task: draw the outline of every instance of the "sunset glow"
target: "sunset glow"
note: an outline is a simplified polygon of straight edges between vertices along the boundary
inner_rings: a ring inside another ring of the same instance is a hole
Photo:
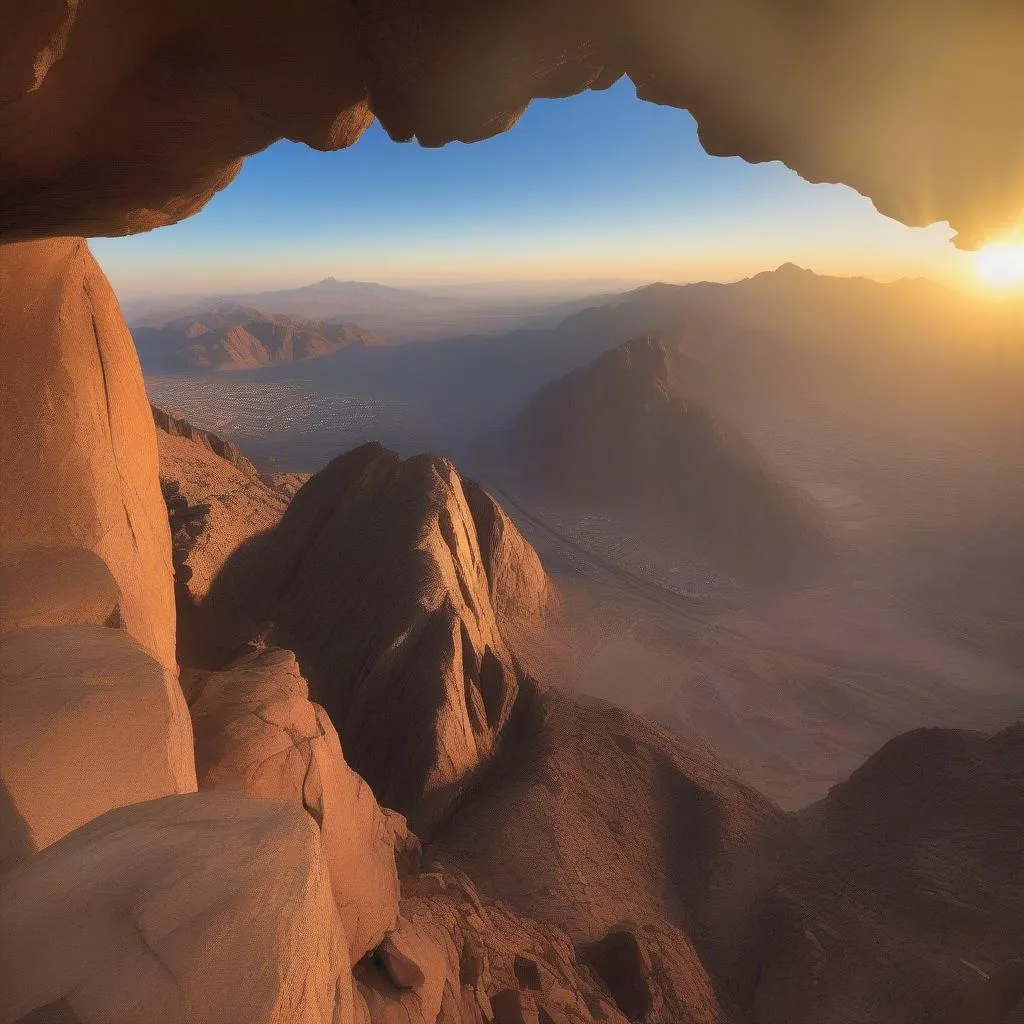
[[[987,245],[978,252],[976,258],[976,270],[978,275],[985,284],[999,288],[1024,287],[1024,243],[1005,242]]]

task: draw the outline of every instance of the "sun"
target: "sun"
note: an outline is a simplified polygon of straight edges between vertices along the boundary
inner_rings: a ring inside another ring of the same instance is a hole
[[[987,245],[977,252],[975,259],[975,269],[980,279],[989,286],[1001,288],[1024,287],[1024,243],[1002,242]]]

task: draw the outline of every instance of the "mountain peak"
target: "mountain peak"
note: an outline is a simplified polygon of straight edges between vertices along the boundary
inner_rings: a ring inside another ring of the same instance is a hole
[[[777,267],[774,271],[768,272],[774,276],[797,278],[807,279],[817,276],[813,271],[791,262],[787,262]]]

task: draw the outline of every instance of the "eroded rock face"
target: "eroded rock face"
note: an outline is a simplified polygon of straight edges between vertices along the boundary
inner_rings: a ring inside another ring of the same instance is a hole
[[[27,546],[77,548],[95,552],[108,566],[120,592],[119,613],[122,626],[164,665],[173,668],[175,623],[169,533],[158,482],[155,432],[134,347],[109,285],[81,239],[62,238],[49,241],[0,246],[0,349],[10,354],[0,384],[0,557],[6,562]]]
[[[396,925],[399,891],[395,859],[395,823],[381,810],[367,784],[346,765],[337,734],[323,709],[308,700],[308,690],[292,652],[270,648],[241,658],[223,672],[190,672],[188,683],[196,749],[196,767],[200,790],[233,790],[253,796],[283,800],[306,810],[319,828],[334,895],[343,924],[352,964],[378,945]]]
[[[520,624],[531,625],[555,613],[558,607],[557,593],[549,581],[536,552],[524,538],[495,498],[475,482],[463,480],[463,489],[473,520],[487,577],[491,600],[495,613],[504,626],[514,629]]]
[[[491,555],[485,560],[477,527],[460,476],[448,460],[425,455],[404,461],[379,445],[366,445],[336,459],[299,490],[278,526],[257,544],[241,549],[225,567],[210,593],[211,606],[226,614],[231,609],[242,636],[272,622],[280,643],[295,650],[313,692],[338,727],[350,764],[373,788],[379,801],[406,814],[418,833],[437,821],[475,770],[489,757],[511,712],[520,675],[494,606],[512,603],[504,588],[511,579],[519,595],[532,590],[531,607],[543,606],[551,587],[533,553],[506,519],[506,540],[484,542]],[[514,550],[524,556],[517,569],[511,566]],[[489,581],[488,564],[499,569]]]
[[[175,674],[162,666],[123,631],[96,624],[11,631],[0,636],[0,780],[4,789],[0,810],[0,870],[24,859],[112,808],[196,789],[191,730],[187,711]]]
[[[154,408],[159,456],[159,473],[171,519],[176,574],[192,601],[199,605],[206,599],[212,582],[230,555],[253,537],[277,524],[287,505],[288,497],[264,482],[254,466],[233,443],[193,426],[183,419]]]
[[[688,745],[625,711],[596,702],[581,702],[555,690],[535,690],[523,684],[515,726],[509,730],[484,787],[476,789],[434,839],[440,857],[467,873],[482,889],[507,902],[518,914],[564,930],[601,977],[624,1016],[657,1024],[715,1024],[739,1016],[750,929],[760,919],[762,895],[773,882],[784,818],[766,798],[735,780],[710,752]],[[629,919],[628,936],[613,957],[602,954],[624,919]]]
[[[241,158],[284,136],[326,151],[353,144],[376,116],[392,137],[432,145],[480,139],[508,129],[531,100],[602,88],[627,73],[643,98],[691,110],[708,152],[760,161],[780,159],[810,181],[842,181],[872,198],[881,211],[913,225],[948,219],[969,246],[1016,221],[1024,201],[1018,170],[1024,153],[1023,71],[1024,11],[1015,3],[922,5],[914,0],[892,0],[886,4],[794,3],[789,0],[603,0],[532,0],[507,7],[401,0],[386,6],[313,0],[302,5],[156,2],[131,8],[111,0],[85,0],[73,6],[47,0],[28,9],[14,5],[0,17],[6,57],[0,81],[0,235],[13,239],[58,234],[124,234],[170,223],[194,213],[237,173]]]
[[[265,481],[236,445],[167,412],[154,408],[160,464],[160,482],[171,532],[174,585],[178,623],[176,643],[178,662],[193,667],[221,667],[237,653],[237,643],[207,601],[211,583],[232,553],[275,525],[283,514],[290,498],[291,477],[279,487]]]
[[[352,995],[344,935],[336,913],[317,830],[308,814],[280,803],[218,792],[164,798],[111,811],[86,825],[2,877],[0,907],[0,1017],[4,1020],[66,1020],[86,1024],[234,1024],[351,1024]]]
[[[422,941],[429,941],[441,952],[442,985],[439,1024],[481,1024],[507,1019],[503,1014],[525,1011],[528,1020],[559,1024],[591,1024],[595,1021],[622,1024],[626,1021],[597,977],[579,957],[571,937],[557,925],[522,916],[504,902],[481,893],[465,874],[435,862],[427,872],[403,880],[402,917]],[[360,993],[371,987],[382,993],[389,991],[385,968],[366,961],[357,970]],[[405,1024],[406,1017],[393,1018]],[[414,1006],[408,998],[403,1006]],[[524,963],[533,968],[524,972]]]

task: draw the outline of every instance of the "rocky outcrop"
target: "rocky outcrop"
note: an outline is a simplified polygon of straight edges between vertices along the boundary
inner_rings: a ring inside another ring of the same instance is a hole
[[[118,809],[99,817],[2,877],[0,905],[0,1019],[7,1021],[73,1021],[85,1024],[164,1022],[171,1024],[351,1024],[352,985],[346,962],[345,937],[336,913],[317,830],[309,815],[280,803],[219,792],[165,798]]]
[[[158,483],[156,438],[136,354],[111,289],[81,239],[56,239],[44,242],[0,246],[0,348],[14,354],[0,381],[0,560],[8,562],[26,547],[77,548],[95,552],[108,566],[120,593],[119,613],[122,626],[166,667],[174,667],[174,607],[168,525]]]
[[[484,138],[509,128],[533,98],[565,96],[630,76],[642,98],[687,109],[697,119],[702,143],[714,155],[739,155],[752,162],[780,159],[810,181],[842,181],[872,198],[881,211],[914,226],[947,219],[968,246],[1010,228],[1024,203],[1017,169],[1023,156],[1020,53],[1024,14],[1018,4],[926,6],[912,0],[875,4],[801,4],[739,0],[720,3],[610,0],[598,5],[580,0],[532,0],[509,7],[405,1],[381,7],[317,0],[295,7],[273,3],[181,5],[162,0],[141,8],[108,0],[46,1],[29,7],[13,5],[0,16],[6,58],[0,81],[0,235],[13,239],[58,234],[125,234],[180,220],[194,213],[237,174],[242,158],[284,137],[329,151],[353,144],[376,116],[391,137],[432,146]]]
[[[349,763],[371,785],[379,801],[408,815],[417,833],[434,824],[493,749],[510,714],[518,687],[519,671],[496,614],[507,580],[515,580],[520,593],[534,587],[533,607],[544,605],[550,585],[531,551],[517,571],[506,564],[494,578],[495,600],[477,529],[460,476],[448,460],[425,455],[405,461],[378,445],[366,445],[334,460],[298,492],[278,525],[257,543],[237,551],[209,594],[212,608],[234,616],[242,636],[272,622],[279,643],[295,650],[315,698],[325,707],[339,730]],[[528,550],[506,519],[507,552]]]
[[[766,798],[737,782],[709,752],[686,745],[663,731],[610,705],[578,701],[558,691],[534,690],[524,683],[514,725],[507,731],[502,751],[482,784],[434,839],[439,857],[466,872],[483,889],[506,902],[519,914],[566,931],[627,1017],[643,1002],[642,1020],[670,1024],[682,1020],[711,1024],[739,1015],[744,990],[748,936],[759,916],[763,894],[773,882],[778,846],[786,830],[783,816]],[[635,947],[632,967],[618,948],[614,970],[603,953],[609,936],[627,929]]]
[[[0,817],[0,870],[53,843],[80,826],[112,808],[171,794],[195,791],[196,783],[188,716],[175,674],[158,663],[123,631],[98,625],[17,630],[0,635],[0,775],[4,796]]]
[[[251,652],[221,672],[189,672],[186,682],[195,737],[196,769],[200,790],[233,790],[253,796],[282,800],[306,810],[318,826],[335,896],[353,965],[396,927],[399,891],[395,860],[395,833],[403,830],[404,822],[394,821],[381,810],[367,784],[347,766],[337,734],[322,708],[308,700],[308,688],[290,651],[272,649]]]
[[[198,428],[185,419],[161,408],[151,405],[154,422],[159,431],[172,437],[185,438],[207,449],[236,468],[245,476],[258,477],[258,472],[253,464],[234,443],[222,438],[215,433]]]
[[[214,579],[231,554],[250,539],[276,525],[288,504],[287,495],[265,483],[251,462],[232,444],[173,415],[153,410],[158,427],[159,473],[172,528],[173,556],[177,579],[195,604],[204,602]]]
[[[211,584],[232,553],[276,525],[290,500],[291,481],[276,487],[264,481],[254,466],[233,443],[195,427],[184,419],[154,408],[160,463],[160,482],[171,532],[174,586],[178,623],[176,655],[180,664],[208,668],[221,666],[237,652],[238,645],[207,600]]]
[[[135,328],[132,333],[143,365],[148,371],[186,368],[194,371],[239,370],[314,359],[351,347],[370,347],[381,343],[375,335],[352,324],[325,324],[292,315],[273,313],[235,304],[222,304],[211,309],[176,317],[159,326]]]
[[[558,599],[536,552],[524,538],[495,498],[475,482],[463,480],[463,489],[472,517],[487,578],[491,602],[496,615],[503,624],[513,628],[524,622],[528,627],[558,612]]]
[[[414,929],[420,943],[430,943],[441,957],[421,961],[426,968],[425,985],[429,985],[432,971],[440,974],[440,1017],[441,1024],[482,1024],[512,1019],[517,1011],[530,1020],[557,1024],[626,1023],[604,986],[580,958],[570,936],[560,927],[517,914],[511,906],[478,890],[465,874],[435,861],[426,872],[403,880],[402,916],[408,927]],[[365,961],[356,969],[357,995],[366,993],[368,1006],[380,1012],[382,993],[396,994],[381,958]],[[415,1001],[409,995],[398,999],[412,1021],[421,1021]],[[385,1017],[381,1019],[406,1022],[406,1016]]]
[[[677,531],[699,544],[705,554],[734,572],[757,577],[789,576],[813,564],[827,549],[825,526],[807,501],[790,485],[780,479],[750,443],[699,406],[681,397],[675,390],[669,353],[660,335],[645,335],[611,350],[590,364],[542,388],[521,412],[512,429],[513,454],[531,488],[556,499],[606,508],[634,522]]]

